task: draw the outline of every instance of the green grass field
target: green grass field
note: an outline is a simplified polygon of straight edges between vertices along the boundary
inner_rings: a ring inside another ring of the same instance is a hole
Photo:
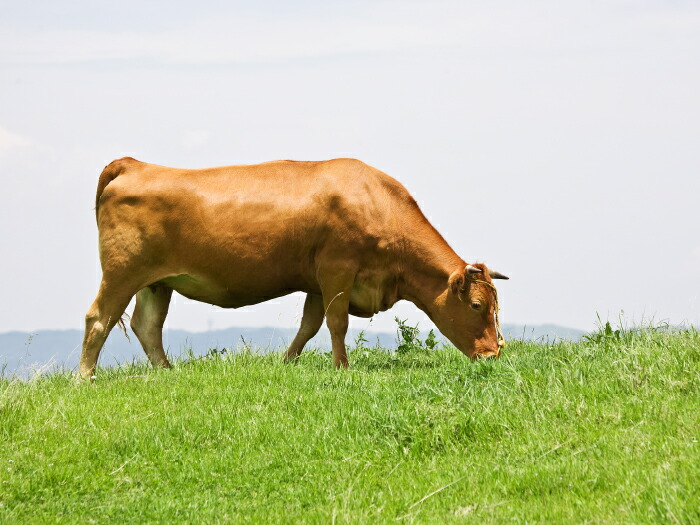
[[[154,371],[141,364],[101,370],[95,383],[77,383],[69,373],[56,373],[26,382],[0,379],[0,522],[5,523],[420,523],[700,523],[700,334],[694,330],[671,333],[661,330],[615,332],[608,329],[581,343],[540,344],[512,342],[500,360],[471,362],[455,349],[406,348],[394,354],[360,344],[351,351],[351,371],[333,371],[328,355],[306,351],[297,365],[282,365],[279,355],[236,354],[180,362],[172,371]]]

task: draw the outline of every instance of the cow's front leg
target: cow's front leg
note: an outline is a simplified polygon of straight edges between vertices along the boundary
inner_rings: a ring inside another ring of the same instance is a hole
[[[348,368],[349,364],[345,344],[345,338],[347,331],[350,300],[350,296],[358,269],[356,265],[349,261],[342,259],[333,259],[319,269],[318,276],[323,299],[324,313],[326,317],[326,323],[330,331],[332,347],[332,356],[336,368]]]
[[[348,319],[349,299],[350,290],[343,290],[334,295],[329,298],[324,297],[324,301],[326,314],[326,323],[329,329],[331,337],[333,362],[336,368],[348,368],[349,366],[345,343],[345,339],[349,323]]]

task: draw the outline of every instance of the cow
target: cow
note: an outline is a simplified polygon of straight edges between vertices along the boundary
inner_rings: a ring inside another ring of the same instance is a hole
[[[400,300],[412,301],[460,351],[472,358],[498,356],[503,342],[498,325],[497,295],[492,279],[509,278],[478,263],[468,264],[458,256],[426,218],[409,192],[396,179],[356,159],[336,159],[325,161],[280,161],[202,169],[179,169],[144,163],[128,157],[112,161],[101,173],[97,187],[96,208],[102,278],[96,299],[87,312],[79,375],[84,378],[93,377],[103,343],[135,295],[136,301],[130,324],[153,367],[171,367],[162,344],[162,330],[173,291],[191,299],[227,308],[239,308],[297,292],[307,293],[300,327],[283,358],[294,362],[325,320],[331,336],[333,362],[337,368],[348,367],[345,339],[349,314],[365,318],[386,310]]]

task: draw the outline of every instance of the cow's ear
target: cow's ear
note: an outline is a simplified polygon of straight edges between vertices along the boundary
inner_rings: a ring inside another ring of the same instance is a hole
[[[454,294],[459,296],[459,294],[464,292],[465,290],[466,279],[464,271],[457,270],[451,274],[448,280],[448,284],[450,289]]]

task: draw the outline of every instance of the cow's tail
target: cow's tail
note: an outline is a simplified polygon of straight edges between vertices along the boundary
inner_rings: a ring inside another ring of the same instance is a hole
[[[125,317],[127,321],[128,319],[129,321],[130,317],[127,313],[124,313],[120,318],[117,324],[122,330],[125,336],[130,343],[130,337],[127,331],[125,321]]]
[[[98,182],[96,194],[95,208],[96,218],[98,213],[101,196],[108,184],[110,183],[126,170],[128,166],[131,162],[136,162],[134,158],[126,157],[111,162],[110,164],[106,166],[100,175]]]
[[[125,157],[113,161],[105,167],[99,177],[96,193],[95,207],[96,219],[98,216],[99,206],[101,197],[106,187],[127,169],[129,164],[133,162],[138,162],[134,159],[129,157]],[[125,321],[129,319],[128,314],[124,313],[117,322],[117,324],[123,331],[128,341],[131,341],[127,331]]]

